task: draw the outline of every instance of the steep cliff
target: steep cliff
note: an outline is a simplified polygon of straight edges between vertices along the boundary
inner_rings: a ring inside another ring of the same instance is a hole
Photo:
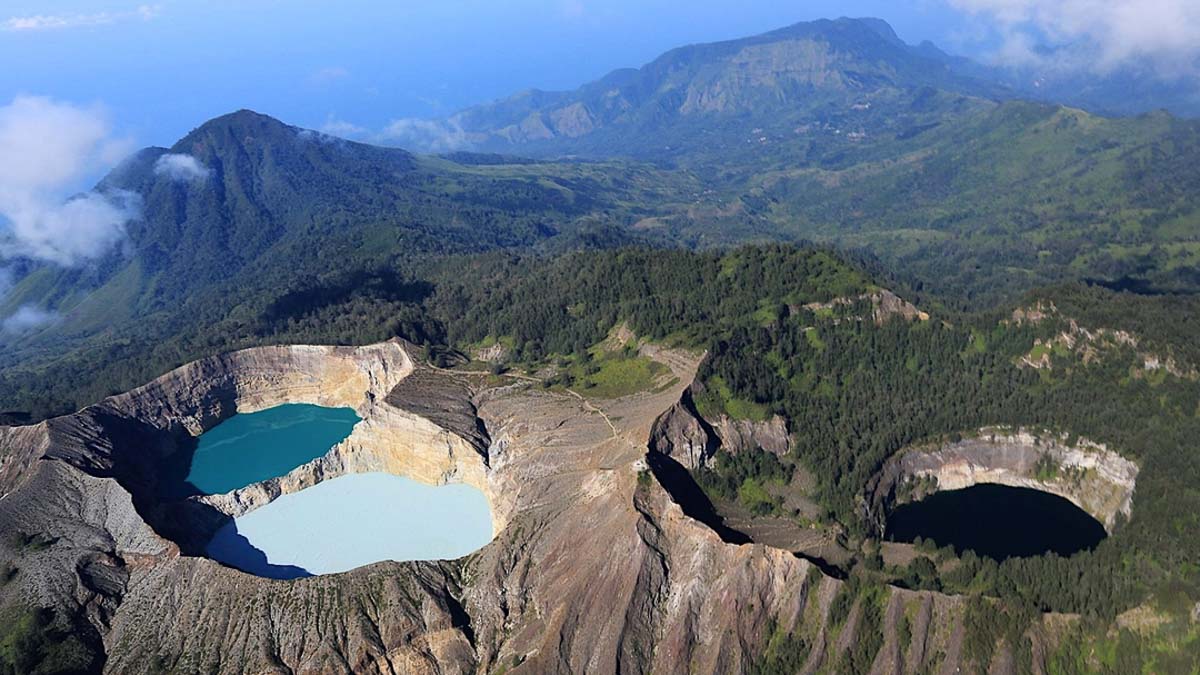
[[[1111,532],[1119,517],[1130,517],[1138,470],[1138,465],[1102,445],[1051,433],[1036,434],[1026,429],[1011,430],[984,428],[970,438],[936,447],[912,448],[891,458],[867,490],[866,507],[881,527],[887,511],[894,504],[919,499],[934,491],[960,489],[983,483],[990,483],[1035,489],[1063,497],[1094,517]]]

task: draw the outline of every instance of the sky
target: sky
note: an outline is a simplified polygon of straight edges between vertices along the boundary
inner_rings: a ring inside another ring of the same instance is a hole
[[[247,107],[304,127],[362,133],[383,130],[393,120],[439,116],[527,88],[570,89],[619,67],[642,65],[667,49],[685,44],[741,37],[808,20],[846,15],[883,17],[910,43],[931,40],[951,53],[1017,62],[1037,58],[1033,46],[1048,39],[1074,47],[1080,62],[1099,67],[1150,52],[1166,64],[1179,55],[1194,58],[1200,51],[1200,3],[1195,0],[700,0],[340,0],[4,0],[0,10],[0,107],[22,94],[105,110],[116,133],[144,145],[169,145],[209,118]]]
[[[744,36],[811,19],[847,14],[884,17],[908,40],[947,41],[948,33],[963,27],[962,13],[933,1],[783,2],[776,0],[476,0],[402,1],[164,0],[150,4],[119,0],[7,0],[0,4],[0,63],[17,65],[0,69],[0,103],[26,93],[81,104],[104,103],[120,129],[145,144],[168,145],[208,118],[247,107],[313,129],[338,123],[379,130],[395,119],[437,116],[528,88],[570,89],[619,67],[640,66],[672,46]]]

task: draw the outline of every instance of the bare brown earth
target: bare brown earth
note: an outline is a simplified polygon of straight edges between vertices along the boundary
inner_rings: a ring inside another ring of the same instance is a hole
[[[652,347],[642,351],[670,367],[679,382],[666,389],[609,401],[588,401],[515,377],[496,384],[487,378],[436,371],[414,363],[406,344],[391,342],[364,348],[276,347],[249,350],[190,364],[136,390],[71,415],[26,428],[0,430],[0,558],[21,570],[0,592],[0,606],[49,606],[104,655],[107,672],[316,673],[736,673],[746,671],[770,640],[769,627],[810,637],[812,646],[805,672],[837,671],[839,654],[855,641],[853,614],[836,632],[825,625],[828,608],[842,582],[814,571],[811,563],[786,550],[756,543],[729,544],[711,528],[684,514],[647,462],[665,435],[659,419],[680,402],[698,367],[696,356]],[[196,555],[213,527],[273,499],[343,473],[383,470],[431,483],[465,482],[480,488],[492,502],[496,539],[472,556],[454,561],[382,562],[348,572],[286,581],[255,577]],[[238,411],[259,409],[285,402],[352,405],[363,419],[349,438],[323,457],[284,476],[225,495],[181,499],[164,497],[196,435]],[[884,641],[873,672],[954,672],[958,667],[962,603],[955,597],[888,589]],[[896,618],[900,601],[911,615],[912,640],[903,648],[897,643]],[[31,532],[45,536],[45,545],[20,545]]]

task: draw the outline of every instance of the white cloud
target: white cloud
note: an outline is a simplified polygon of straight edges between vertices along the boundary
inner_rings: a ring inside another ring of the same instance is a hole
[[[90,192],[57,205],[33,204],[26,210],[17,210],[10,217],[15,241],[6,244],[0,255],[7,257],[24,257],[48,261],[64,266],[75,266],[105,253],[125,239],[125,224],[140,212],[140,196],[126,192],[103,194],[96,192]]]
[[[0,260],[23,257],[71,266],[104,254],[124,238],[126,223],[141,213],[139,196],[125,192],[102,194],[94,191],[64,199],[86,175],[111,167],[131,150],[130,142],[114,139],[103,111],[93,108],[82,108],[44,98],[20,96],[7,106],[0,106],[0,172],[0,223],[7,221],[7,227],[0,226]]]
[[[0,29],[9,32],[29,32],[106,25],[128,20],[137,19],[148,21],[161,15],[161,5],[141,5],[132,10],[124,11],[109,11],[93,13],[53,14],[46,14],[11,17],[0,23]]]
[[[1053,57],[1056,64],[1071,68],[1085,67],[1103,72],[1130,62],[1150,62],[1164,74],[1178,74],[1193,71],[1200,56],[1200,1],[1187,0],[948,0],[951,6],[993,21],[1004,43],[997,55],[999,59],[1020,64],[1039,62],[1047,58],[1035,51],[1034,46],[1046,40],[1060,48]]]
[[[406,118],[392,121],[376,137],[378,141],[393,143],[421,151],[438,152],[446,152],[465,149],[471,147],[471,142],[466,132],[454,120],[444,121]]]
[[[200,181],[205,180],[211,175],[212,171],[199,162],[194,156],[187,154],[179,154],[169,153],[161,156],[155,163],[154,169],[155,175],[166,176],[175,181],[182,182]]]
[[[349,138],[361,136],[367,132],[365,128],[347,121],[341,120],[330,116],[320,129],[321,132],[328,135],[345,138]]]
[[[56,312],[43,310],[33,305],[22,305],[13,313],[0,321],[0,334],[9,333],[22,333],[45,326],[58,320],[59,316]]]

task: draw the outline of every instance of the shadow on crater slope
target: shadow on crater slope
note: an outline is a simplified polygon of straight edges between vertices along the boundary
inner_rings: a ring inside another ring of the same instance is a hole
[[[246,572],[257,576],[275,579],[293,579],[314,576],[302,567],[291,565],[279,565],[271,563],[265,553],[250,542],[248,538],[238,531],[235,520],[218,530],[206,549],[208,557]]]

